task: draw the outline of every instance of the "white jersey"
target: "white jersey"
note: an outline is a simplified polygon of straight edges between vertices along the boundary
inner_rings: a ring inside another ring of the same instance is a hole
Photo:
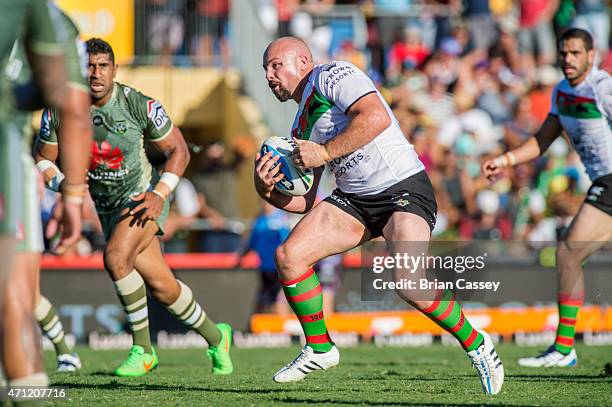
[[[611,129],[612,117],[612,77],[605,71],[593,68],[585,79],[573,88],[565,78],[555,88],[553,92],[550,114],[558,117],[561,124],[567,133],[574,147],[579,154],[589,176],[592,181],[601,177],[612,173],[612,133]]]
[[[315,66],[308,79],[292,128],[292,137],[308,140],[321,144],[325,143],[343,131],[349,125],[349,118],[346,113],[352,105],[364,96],[374,93],[379,97],[391,118],[391,125],[366,145],[347,155],[333,160],[327,164],[330,171],[334,174],[338,188],[344,192],[365,195],[375,194],[381,192],[402,180],[423,170],[424,166],[419,159],[413,147],[404,136],[397,120],[371,80],[360,70],[350,63],[337,61],[328,64]]]

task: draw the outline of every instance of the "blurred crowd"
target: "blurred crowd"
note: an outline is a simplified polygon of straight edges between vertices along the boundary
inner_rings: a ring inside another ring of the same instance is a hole
[[[230,0],[135,0],[136,24],[136,50],[139,57],[135,62],[147,64],[209,66],[228,67],[230,63],[228,39]]]
[[[340,59],[350,61],[369,74],[390,104],[406,136],[415,147],[434,185],[439,211],[434,237],[438,239],[461,239],[525,240],[537,247],[560,237],[576,212],[590,183],[577,155],[570,147],[566,137],[559,138],[540,160],[508,169],[496,183],[490,184],[480,176],[480,166],[484,161],[520,144],[535,133],[549,112],[552,89],[563,77],[556,67],[557,37],[567,28],[576,26],[589,30],[595,38],[598,65],[610,66],[610,18],[608,4],[601,0],[447,0],[418,2],[409,0],[332,1],[260,0],[263,15],[270,29],[276,28],[278,36],[295,34],[309,43],[318,62]],[[348,3],[360,7],[366,21],[367,41],[361,50],[350,37],[342,39],[342,28],[329,17],[335,5]],[[274,13],[264,9],[266,5],[276,7],[278,21],[274,26]]]
[[[369,74],[391,106],[406,136],[415,147],[426,167],[435,189],[439,210],[434,236],[438,239],[520,239],[534,242],[554,240],[560,236],[580,204],[589,182],[577,156],[564,138],[558,139],[542,159],[510,169],[496,183],[490,184],[480,176],[480,166],[483,161],[523,142],[535,132],[548,113],[552,89],[562,77],[556,66],[556,37],[571,25],[586,28],[594,35],[600,67],[610,66],[610,27],[609,4],[598,0],[252,0],[262,23],[274,36],[297,35],[312,47],[317,63],[337,59],[350,61]],[[193,146],[192,156],[197,167],[178,189],[164,239],[169,251],[227,252],[242,250],[250,224],[231,222],[239,217],[237,196],[232,186],[241,166],[250,162],[255,147],[237,143],[229,147],[219,140],[204,146]],[[188,57],[190,64],[225,66],[231,65],[230,49],[240,49],[228,45],[231,0],[137,0],[137,21],[148,29],[145,48],[155,55],[157,64],[176,64],[180,55]],[[99,226],[91,215],[91,250],[100,249]],[[354,16],[355,12],[364,20],[363,35],[359,35]],[[201,230],[192,234],[185,231],[195,228]],[[47,210],[47,219],[52,219],[52,210]],[[347,9],[354,17],[347,19]]]

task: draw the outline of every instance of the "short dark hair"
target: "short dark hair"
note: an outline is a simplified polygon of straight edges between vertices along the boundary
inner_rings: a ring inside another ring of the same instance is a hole
[[[572,39],[581,39],[587,51],[593,50],[594,48],[593,38],[591,34],[586,30],[578,28],[570,28],[564,32],[561,36],[559,40],[559,44],[560,44],[567,40]]]
[[[103,40],[99,38],[91,38],[86,41],[86,48],[89,55],[108,54],[113,64],[115,63],[115,59],[113,50],[110,44]]]

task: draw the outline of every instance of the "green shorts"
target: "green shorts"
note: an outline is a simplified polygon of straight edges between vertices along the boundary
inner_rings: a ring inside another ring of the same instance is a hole
[[[0,123],[0,235],[21,238],[23,237],[23,167],[21,159],[21,135],[16,126],[11,123]]]
[[[98,213],[98,214],[107,243],[108,242],[116,225],[120,218],[122,212],[127,208],[134,208],[141,202],[136,202],[128,198],[122,203],[121,207],[114,211],[106,213]],[[157,235],[164,235],[164,225],[169,213],[170,203],[167,199],[159,217],[155,221],[158,227]]]
[[[43,236],[41,218],[40,198],[38,191],[38,170],[31,156],[23,151],[22,156],[22,166],[24,175],[24,179],[22,191],[23,201],[23,235],[16,247],[16,252],[27,252],[42,253],[44,249]]]

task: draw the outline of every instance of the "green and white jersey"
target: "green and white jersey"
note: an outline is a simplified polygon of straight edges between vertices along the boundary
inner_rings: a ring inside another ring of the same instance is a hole
[[[612,77],[606,72],[593,67],[584,81],[573,88],[565,78],[555,88],[552,95],[550,114],[558,117],[561,124],[579,155],[591,180],[593,180],[612,173]]]
[[[22,188],[23,201],[21,206],[23,215],[21,220],[17,220],[19,235],[19,241],[15,251],[22,252],[42,252],[44,248],[42,240],[42,231],[38,190],[38,171],[31,156],[32,126],[32,113],[24,111],[16,111],[12,121],[16,128],[20,130],[22,142],[22,161],[24,177]],[[87,59],[85,44],[80,40],[78,30],[69,17],[60,10],[58,10],[61,16],[61,23],[62,27],[68,35],[62,43],[68,70],[68,78],[71,86],[77,87],[89,93],[86,78]],[[35,93],[35,86],[30,86],[33,79],[31,70],[26,57],[23,43],[21,39],[15,41],[7,64],[5,68],[5,74],[15,92],[30,92]]]
[[[61,18],[56,7],[52,7],[52,3],[46,0],[0,0],[0,70],[3,74],[0,74],[0,120],[12,120],[14,101],[12,90],[4,72],[10,54],[16,40],[20,37],[37,55],[63,55],[62,43],[66,38],[60,24]]]
[[[90,110],[94,131],[94,139],[92,144],[91,161],[88,173],[89,181],[89,191],[96,205],[98,213],[109,213],[121,208],[130,196],[146,191],[157,179],[157,175],[145,154],[144,140],[159,141],[168,136],[172,130],[173,124],[159,101],[148,97],[128,86],[115,82],[111,99],[102,107],[92,106]],[[43,114],[39,136],[41,143],[57,144],[57,133],[60,125],[57,111],[46,109]]]
[[[77,88],[89,93],[89,89],[86,77],[88,60],[85,43],[80,38],[78,30],[76,26],[70,18],[62,11],[54,7],[60,15],[61,28],[67,34],[62,43],[62,48],[64,52],[66,65],[68,69],[68,79],[70,86]],[[25,87],[33,81],[31,70],[26,57],[22,39],[15,41],[5,68],[5,74],[11,84],[13,89],[18,93],[20,87]],[[25,150],[29,152],[33,134],[31,123],[32,113],[23,111],[17,111],[13,117],[13,121],[16,122],[18,128],[22,129],[23,142]],[[34,86],[27,88],[33,90]]]
[[[351,106],[365,96],[374,92],[385,107],[391,119],[391,125],[374,138],[370,143],[345,156],[333,160],[326,165],[335,176],[337,185],[343,192],[367,195],[379,193],[400,181],[425,169],[412,146],[403,134],[396,118],[370,79],[354,65],[339,60],[328,64],[315,66],[308,79],[291,131],[292,137],[308,140],[322,144],[332,139],[346,128],[350,121],[347,113]]]

